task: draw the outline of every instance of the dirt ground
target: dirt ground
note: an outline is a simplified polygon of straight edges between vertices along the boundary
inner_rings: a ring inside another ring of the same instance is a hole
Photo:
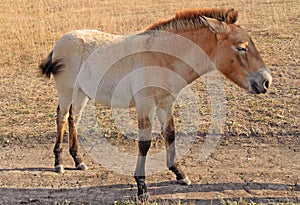
[[[241,139],[235,139],[233,143],[226,145],[222,141],[211,157],[204,162],[199,162],[198,157],[201,142],[195,143],[189,154],[180,161],[193,183],[189,186],[183,186],[176,183],[173,175],[166,169],[156,174],[148,176],[147,180],[151,197],[157,201],[163,203],[175,204],[179,202],[189,204],[219,204],[221,198],[239,201],[240,196],[245,201],[262,202],[269,204],[276,202],[299,202],[300,193],[299,176],[299,146],[281,145],[266,143],[250,143]],[[0,195],[2,204],[53,204],[59,202],[67,201],[73,204],[112,204],[116,201],[135,201],[136,186],[132,177],[119,174],[100,166],[85,154],[86,162],[89,166],[89,170],[85,172],[74,170],[72,161],[66,152],[66,172],[61,175],[56,174],[51,166],[53,162],[52,151],[53,144],[48,142],[54,140],[38,141],[28,138],[25,147],[18,143],[1,149],[1,184]]]
[[[67,150],[67,140],[64,144],[65,174],[56,174],[53,169],[54,159],[52,151],[56,133],[55,123],[57,100],[57,95],[53,79],[48,80],[40,77],[37,73],[37,67],[40,61],[51,49],[60,36],[71,30],[85,28],[94,28],[111,33],[124,34],[140,30],[156,20],[172,16],[176,10],[194,7],[234,7],[240,11],[238,23],[251,34],[264,60],[272,72],[274,82],[266,95],[255,96],[247,93],[222,77],[226,94],[226,119],[222,136],[213,152],[204,160],[199,160],[199,155],[209,133],[211,110],[211,103],[202,78],[192,84],[192,89],[199,97],[199,125],[193,143],[186,148],[186,152],[179,162],[193,183],[189,186],[183,186],[176,183],[174,175],[165,168],[160,167],[146,178],[151,198],[160,204],[225,204],[222,200],[239,201],[241,197],[245,204],[252,202],[268,204],[281,203],[300,203],[300,133],[299,129],[300,103],[300,44],[300,17],[299,2],[295,0],[244,1],[191,1],[187,2],[175,1],[135,1],[131,0],[119,1],[46,1],[42,2],[21,0],[11,1],[5,0],[0,6],[0,22],[1,27],[0,38],[0,87],[0,204],[53,204],[57,203],[86,204],[112,204],[120,202],[134,201],[137,190],[133,177],[108,168],[81,146],[81,152],[89,169],[85,171],[75,170],[72,160]],[[112,122],[110,109],[100,108],[98,119],[102,126],[103,137],[113,146],[125,153],[136,153],[137,145],[135,141],[126,137],[119,133]],[[157,136],[151,148],[150,156],[162,150],[164,146],[161,137]],[[127,165],[116,164],[121,169]]]

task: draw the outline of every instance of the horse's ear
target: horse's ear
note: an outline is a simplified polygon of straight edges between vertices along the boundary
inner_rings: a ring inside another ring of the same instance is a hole
[[[228,24],[233,24],[237,21],[238,15],[238,11],[233,9],[229,9],[229,11],[228,9],[224,16],[224,22],[226,22]]]
[[[201,16],[201,19],[204,25],[208,27],[212,32],[217,33],[221,33],[226,32],[226,28],[223,22],[217,20],[212,18],[207,18],[203,16]]]

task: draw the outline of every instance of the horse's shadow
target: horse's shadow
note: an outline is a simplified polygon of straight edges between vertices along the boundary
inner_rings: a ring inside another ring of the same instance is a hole
[[[161,182],[148,184],[148,190],[151,196],[160,204],[171,204],[175,203],[194,204],[224,204],[224,200],[239,201],[241,198],[230,198],[222,199],[218,198],[204,199],[193,199],[178,197],[176,199],[176,194],[199,193],[207,193],[211,192],[216,193],[221,193],[225,191],[247,191],[250,195],[252,191],[265,191],[263,190],[274,191],[292,192],[298,197],[282,197],[270,196],[264,197],[242,198],[246,201],[251,201],[255,203],[285,203],[289,202],[300,203],[300,184],[283,184],[261,183],[233,183],[197,184],[193,184],[189,186],[183,186],[176,183],[176,181],[165,181]],[[0,202],[31,204],[52,204],[64,200],[77,204],[114,204],[116,201],[121,202],[136,201],[136,184],[128,184],[122,184],[108,185],[89,187],[65,189],[33,189],[17,188],[0,188]],[[0,173],[4,171],[35,171],[54,172],[53,168],[39,167],[33,167],[29,168],[0,169]],[[174,196],[174,198],[164,198],[165,195]],[[73,170],[73,168],[65,168],[68,170]]]

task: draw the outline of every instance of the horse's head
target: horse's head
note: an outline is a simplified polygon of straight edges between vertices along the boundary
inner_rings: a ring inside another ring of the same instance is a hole
[[[243,88],[246,89],[251,93],[259,94],[261,93],[265,93],[270,86],[272,82],[272,78],[269,70],[265,65],[256,48],[253,42],[250,37],[244,29],[235,24],[228,24],[219,22],[211,25],[216,33],[217,39],[217,45],[215,55],[215,62],[218,70],[222,72],[225,76],[238,85]],[[223,30],[219,33],[218,30]]]

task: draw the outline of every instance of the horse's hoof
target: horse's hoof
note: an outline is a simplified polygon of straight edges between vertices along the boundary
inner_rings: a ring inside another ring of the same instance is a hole
[[[138,195],[138,200],[141,202],[148,202],[150,199],[150,194],[148,193],[143,193],[145,194]]]
[[[60,174],[64,173],[64,169],[63,165],[59,165],[55,166],[55,172],[60,173]]]
[[[88,167],[84,164],[86,163],[81,163],[75,168],[78,170],[88,170]]]
[[[178,181],[179,184],[186,185],[190,185],[191,183],[191,182],[187,176],[186,178],[179,180]]]

